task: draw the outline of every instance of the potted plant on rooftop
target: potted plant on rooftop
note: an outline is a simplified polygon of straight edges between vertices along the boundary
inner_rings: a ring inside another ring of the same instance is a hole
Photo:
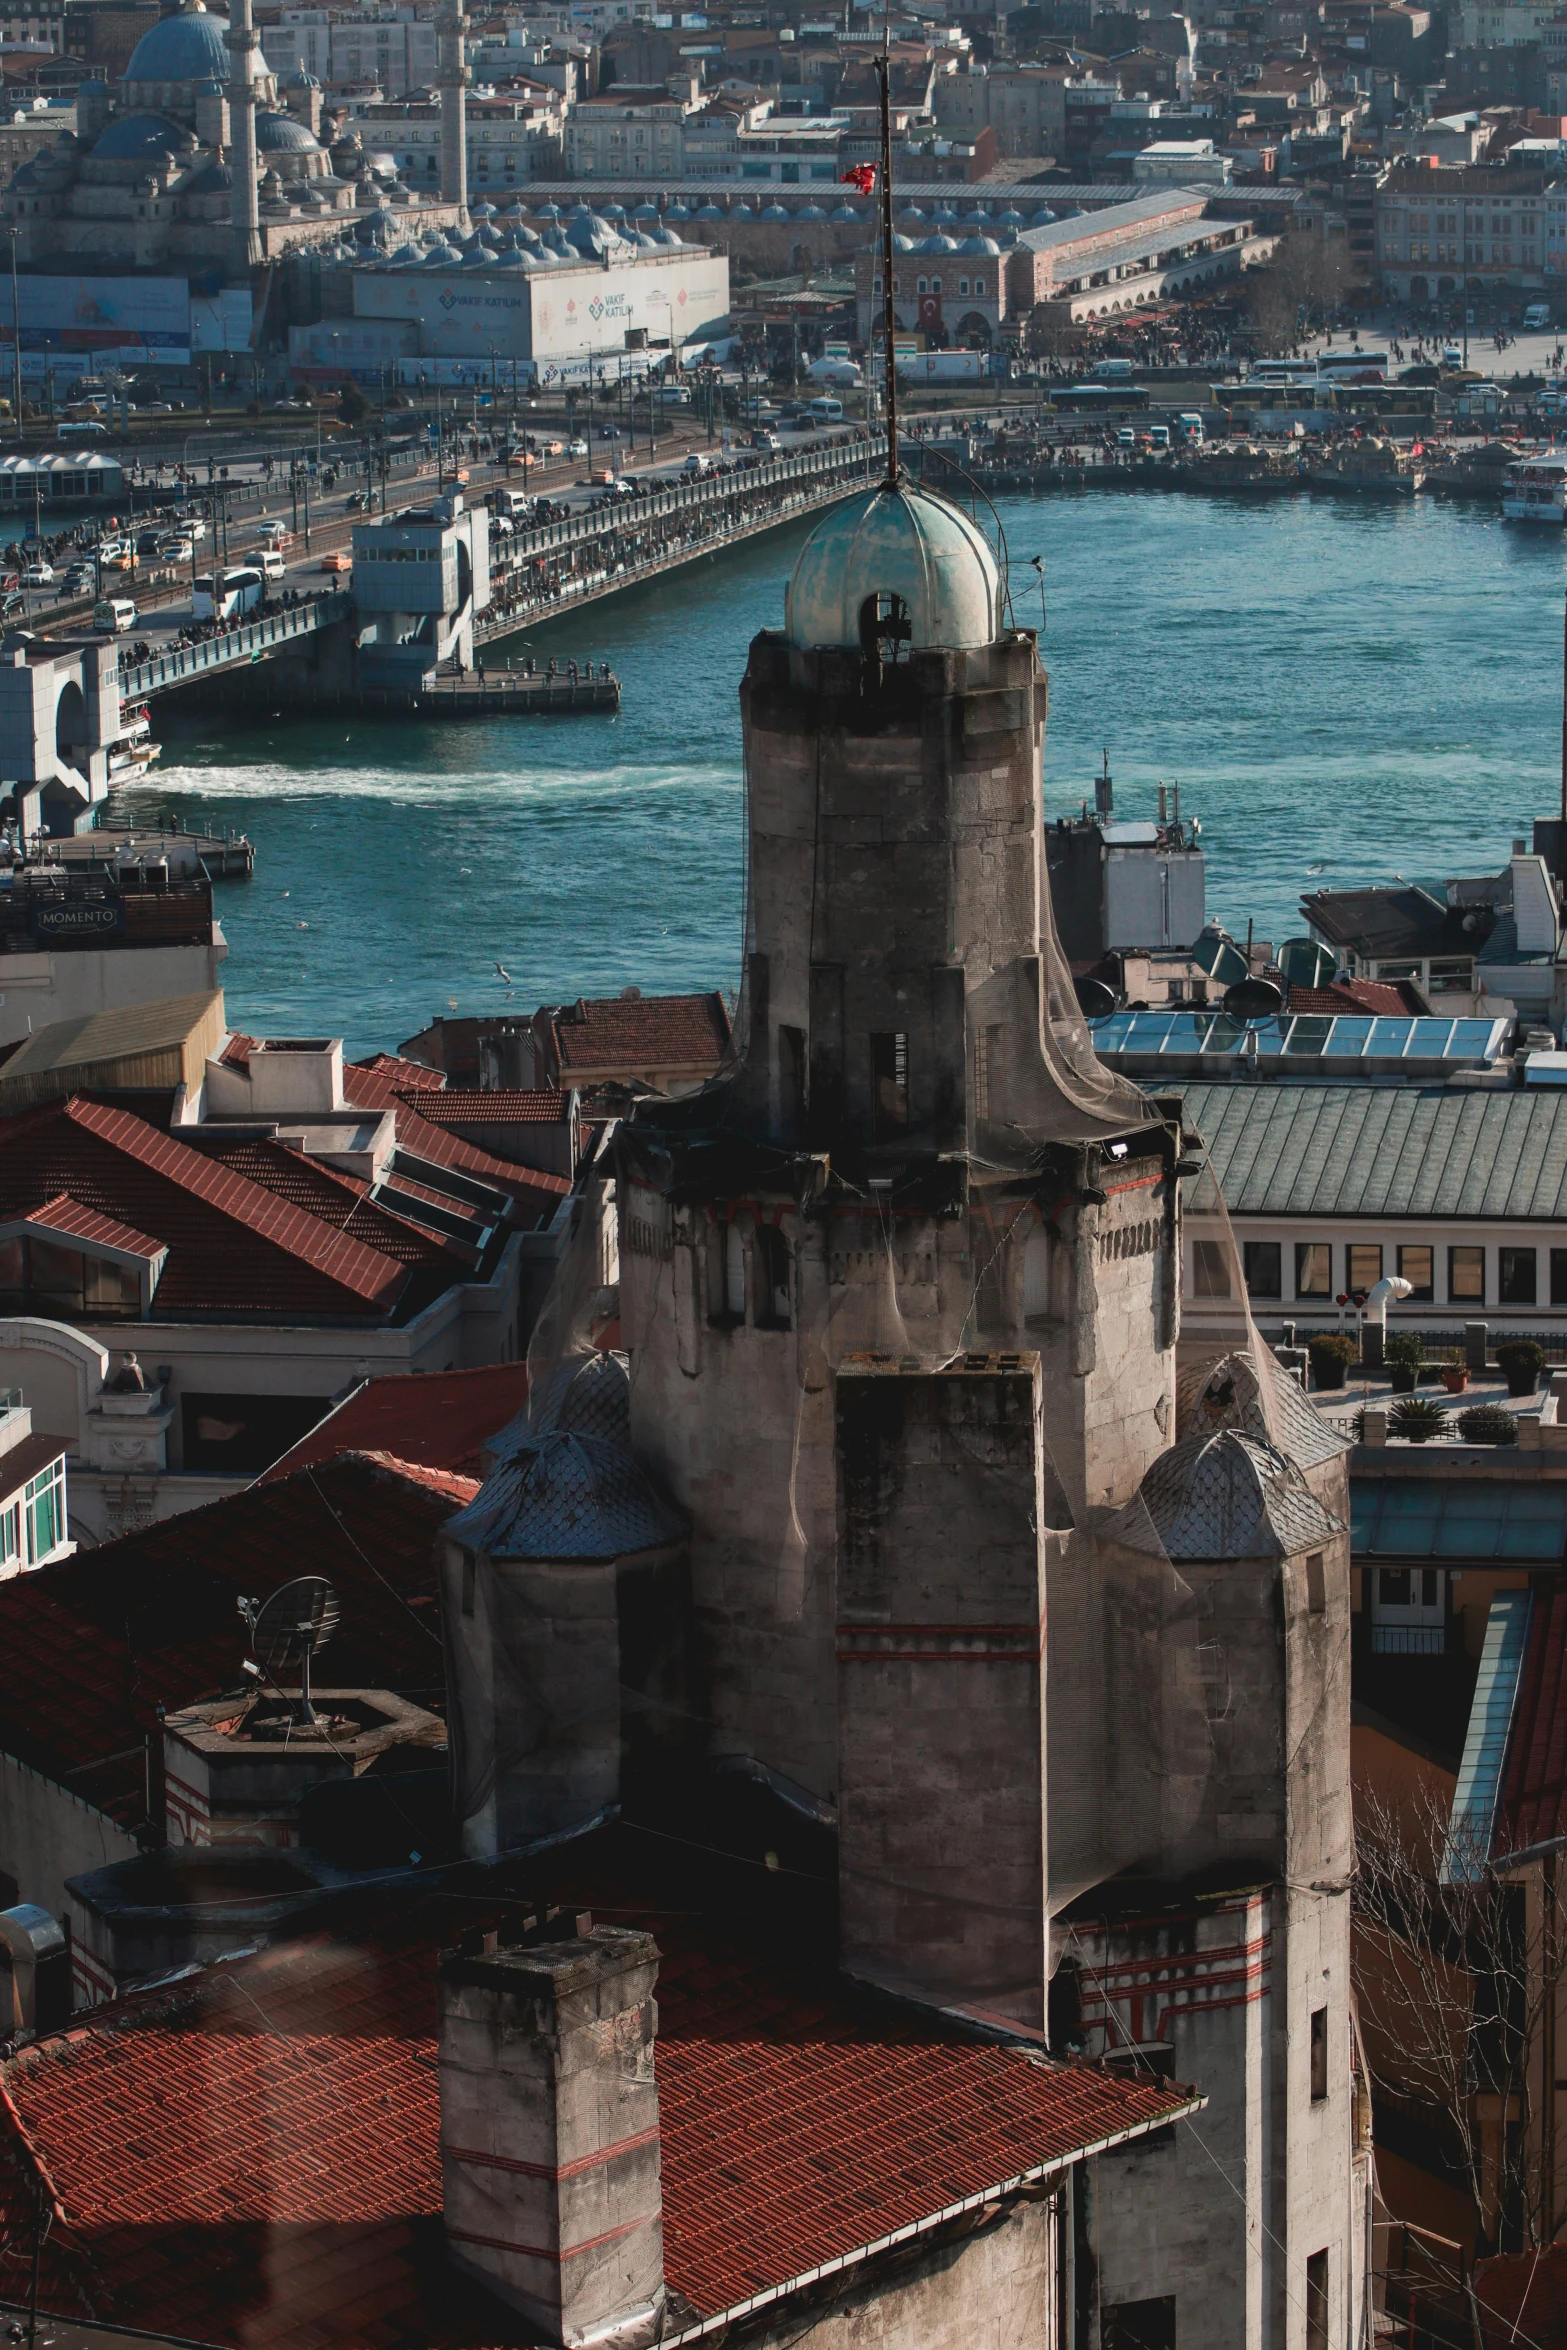
[[[1392,1391],[1396,1395],[1409,1395],[1415,1392],[1424,1363],[1425,1351],[1422,1339],[1413,1331],[1399,1331],[1387,1338],[1384,1349],[1384,1360],[1389,1371]]]
[[[1464,1392],[1468,1381],[1468,1369],[1463,1349],[1456,1347],[1446,1349],[1441,1359],[1441,1374],[1444,1385],[1450,1393],[1456,1394]]]
[[[1342,1389],[1346,1384],[1348,1366],[1355,1358],[1357,1349],[1353,1339],[1341,1332],[1316,1333],[1307,1342],[1314,1385],[1320,1390]]]
[[[1466,1409],[1457,1416],[1461,1440],[1468,1444],[1516,1445],[1518,1441],[1518,1419],[1498,1404],[1480,1404]]]
[[[1391,1407],[1388,1424],[1390,1433],[1413,1443],[1424,1443],[1443,1432],[1447,1415],[1434,1398],[1410,1395],[1402,1398]]]
[[[1515,1397],[1532,1396],[1537,1390],[1540,1374],[1546,1363],[1545,1351],[1534,1339],[1525,1338],[1501,1342],[1496,1349],[1497,1361],[1507,1380],[1509,1395]]]

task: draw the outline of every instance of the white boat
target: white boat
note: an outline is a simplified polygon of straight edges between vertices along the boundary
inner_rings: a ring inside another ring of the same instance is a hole
[[[1507,468],[1503,484],[1502,511],[1506,519],[1561,527],[1567,519],[1567,455],[1549,454],[1520,459]]]
[[[161,755],[161,745],[150,738],[150,716],[145,704],[125,709],[122,715],[122,733],[120,741],[110,753],[109,776],[111,782],[133,781],[146,772]]]

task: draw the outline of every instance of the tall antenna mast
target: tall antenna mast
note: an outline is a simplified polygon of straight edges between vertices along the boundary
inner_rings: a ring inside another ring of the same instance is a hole
[[[895,318],[893,280],[894,259],[890,111],[890,13],[884,20],[884,47],[876,66],[880,82],[881,216],[883,253],[885,390],[887,425],[887,462],[886,489],[897,489],[900,481],[895,352]],[[1564,792],[1567,792],[1567,767],[1564,767]],[[1567,736],[1564,736],[1564,760],[1567,760]]]

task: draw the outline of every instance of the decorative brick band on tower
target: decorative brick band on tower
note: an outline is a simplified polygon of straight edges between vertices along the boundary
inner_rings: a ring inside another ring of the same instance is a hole
[[[654,2338],[664,2300],[659,2111],[655,2072],[657,1945],[643,1933],[592,1925],[567,1939],[445,1955],[439,1971],[439,2048],[444,2217],[451,2259],[567,2349],[590,2342],[627,2350]]]

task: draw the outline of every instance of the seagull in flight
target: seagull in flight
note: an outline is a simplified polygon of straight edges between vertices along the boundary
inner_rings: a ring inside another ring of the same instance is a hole
[[[498,960],[494,966],[496,973],[502,981],[509,985],[511,982],[510,975]]]

